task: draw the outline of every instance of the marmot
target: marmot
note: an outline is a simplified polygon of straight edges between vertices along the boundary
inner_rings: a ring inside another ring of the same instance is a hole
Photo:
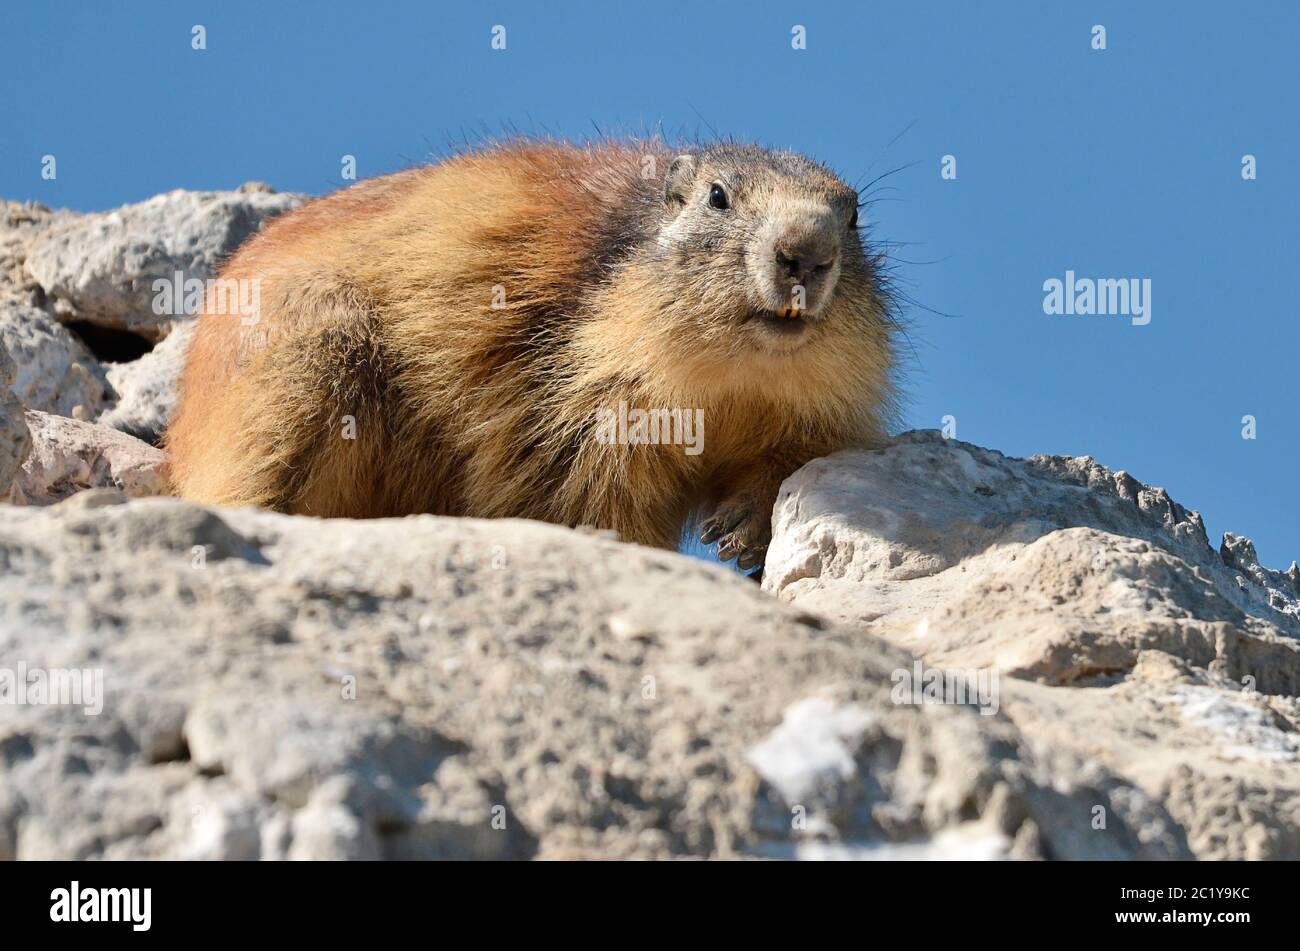
[[[893,319],[879,258],[859,234],[859,195],[825,167],[798,154],[739,144],[709,144],[678,155],[659,141],[573,144],[524,140],[504,143],[349,187],[279,218],[247,242],[221,270],[221,280],[255,280],[261,307],[256,322],[221,312],[208,297],[183,373],[179,408],[166,438],[173,490],[196,503],[255,506],[316,516],[371,517],[416,513],[527,518],[616,530],[624,540],[674,549],[691,517],[702,519],[702,541],[745,568],[762,562],[779,484],[805,462],[838,449],[882,442],[893,396]],[[596,438],[601,415],[621,407],[703,414],[704,450]]]

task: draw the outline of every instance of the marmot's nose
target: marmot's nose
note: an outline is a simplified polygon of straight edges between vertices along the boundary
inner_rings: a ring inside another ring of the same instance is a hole
[[[819,230],[814,232],[787,236],[775,244],[775,258],[778,274],[797,284],[804,285],[825,273],[834,262],[838,249],[833,240]]]

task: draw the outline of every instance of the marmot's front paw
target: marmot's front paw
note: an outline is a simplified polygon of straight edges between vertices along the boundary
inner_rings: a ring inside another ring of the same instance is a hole
[[[764,506],[752,497],[739,497],[726,500],[718,506],[713,515],[703,522],[700,538],[702,544],[708,545],[720,539],[717,553],[720,560],[725,561],[738,558],[737,567],[747,569],[763,563],[771,535],[771,505]]]

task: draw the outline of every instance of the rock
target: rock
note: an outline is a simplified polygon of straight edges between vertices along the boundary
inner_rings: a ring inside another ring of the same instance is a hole
[[[28,292],[37,290],[38,286],[23,265],[31,245],[51,228],[68,223],[79,217],[76,213],[64,210],[54,211],[43,205],[33,202],[22,203],[0,199],[0,286],[12,293],[22,292],[26,296]]]
[[[1106,689],[1085,689],[1052,687],[1005,678],[1002,685],[1002,709],[1037,750],[1066,750],[1092,758],[1111,773],[1140,788],[1183,830],[1192,853],[1199,859],[1294,859],[1300,855],[1300,781],[1297,764],[1299,712],[1295,700],[1236,690],[1168,656],[1153,652],[1143,657],[1137,673]]]
[[[1067,752],[1034,753],[1007,718],[963,706],[919,706],[891,700],[891,676],[912,660],[874,638],[817,624],[718,566],[538,523],[418,517],[360,522],[205,509],[172,499],[104,499],[95,505],[7,509],[0,516],[0,659],[38,669],[100,671],[103,690],[86,689],[79,705],[15,705],[0,723],[0,842],[20,858],[448,858],[921,855],[951,848],[973,857],[1166,858],[1190,855],[1183,830],[1142,790]],[[1105,830],[1091,826],[1097,808],[1110,818]]]
[[[75,493],[94,488],[117,488],[128,497],[154,496],[166,492],[165,455],[150,445],[108,427],[29,410],[25,417],[32,444],[31,452],[12,482],[8,502],[20,505],[43,505],[59,501]]]
[[[31,447],[31,437],[25,420],[23,406],[10,389],[16,375],[15,367],[4,346],[0,340],[0,492],[7,491],[28,455]]]
[[[100,363],[80,341],[46,311],[16,299],[0,297],[0,342],[11,354],[17,367],[17,373],[12,387],[17,397],[29,409],[65,416],[89,419],[111,405],[115,394]]]
[[[1271,607],[1286,614],[1294,615],[1298,613],[1296,605],[1300,598],[1300,568],[1294,560],[1285,572],[1265,568],[1259,564],[1253,544],[1249,539],[1225,532],[1220,549],[1220,556],[1225,566],[1231,571],[1240,572],[1241,586],[1258,596],[1263,596]],[[1247,580],[1254,584],[1244,585]]]
[[[164,432],[174,410],[179,393],[178,387],[187,349],[196,326],[193,321],[177,324],[170,334],[150,352],[130,363],[108,364],[107,379],[117,395],[117,403],[95,421],[156,445]]]
[[[75,217],[51,224],[27,251],[24,267],[51,299],[61,317],[87,321],[104,327],[133,332],[155,341],[163,339],[182,312],[170,307],[162,313],[155,312],[155,279],[174,283],[177,272],[187,281],[215,278],[219,263],[273,216],[301,205],[305,197],[246,187],[236,192],[193,192],[177,190],[111,211]]]
[[[25,408],[66,415],[81,414],[81,418],[90,418],[111,403],[114,395],[98,362],[81,341],[58,322],[44,300],[44,294],[23,267],[30,247],[53,228],[66,225],[78,217],[70,212],[55,212],[35,203],[24,204],[0,201],[0,345],[8,350],[16,367],[16,375],[10,386]]]
[[[787,480],[776,505],[763,586],[780,600],[905,648],[935,668],[998,673],[1002,709],[1039,753],[1070,751],[1140,788],[1181,826],[1195,855],[1207,858],[1300,858],[1300,595],[1289,574],[1261,568],[1248,541],[1227,535],[1220,553],[1209,546],[1200,516],[1123,472],[1111,472],[1088,458],[1038,457],[1024,461],[927,432],[914,432],[882,451],[842,453],[814,461]],[[1219,807],[1237,795],[1251,807],[1237,814]]]
[[[1123,473],[1113,473],[1089,459],[1050,457],[1019,460],[928,432],[908,433],[887,451],[842,453],[810,463],[785,483],[774,512],[774,537],[766,564],[764,587],[782,599],[887,636],[911,649],[923,643],[925,656],[963,666],[996,666],[1014,675],[1060,685],[1121,674],[1134,666],[1141,650],[1162,650],[1205,665],[1217,659],[1234,679],[1257,671],[1264,692],[1300,693],[1296,662],[1300,622],[1300,597],[1286,594],[1283,573],[1256,573],[1270,587],[1234,570],[1208,545],[1200,516]]]

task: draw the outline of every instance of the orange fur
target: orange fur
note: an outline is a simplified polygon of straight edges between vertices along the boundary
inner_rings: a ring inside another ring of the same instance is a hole
[[[672,260],[635,248],[610,257],[610,222],[632,202],[648,208],[672,156],[658,143],[599,144],[514,143],[353,186],[270,223],[228,262],[220,277],[260,281],[261,317],[254,326],[215,312],[202,315],[182,379],[180,407],[166,438],[174,489],[204,504],[251,505],[320,516],[369,517],[424,512],[485,517],[523,517],[616,529],[626,540],[674,548],[690,514],[740,498],[767,518],[780,481],[809,459],[848,445],[870,445],[882,438],[892,364],[889,325],[880,293],[864,268],[843,275],[833,306],[802,347],[789,353],[751,345],[722,314],[744,274],[721,259],[714,277],[666,280]],[[635,407],[701,407],[707,427],[703,455],[690,456],[674,445],[602,445],[591,436],[595,413],[622,400]],[[768,177],[753,201],[777,201],[792,188],[843,188],[834,180],[793,183]],[[355,420],[355,439],[343,438],[346,416]],[[505,306],[493,308],[494,288],[505,291]],[[644,175],[649,155],[658,174]]]

